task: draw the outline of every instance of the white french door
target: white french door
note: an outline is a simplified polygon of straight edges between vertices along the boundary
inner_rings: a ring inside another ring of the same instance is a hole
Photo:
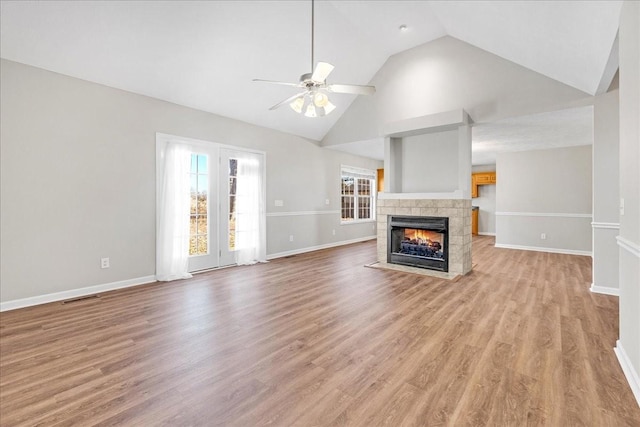
[[[250,264],[266,261],[266,218],[265,195],[265,154],[227,148],[223,148],[220,155],[221,161],[221,175],[226,181],[222,186],[220,191],[221,199],[221,231],[226,230],[221,237],[221,262],[244,264]]]
[[[225,147],[218,144],[157,134],[157,159],[159,183],[164,172],[161,160],[165,149],[169,141],[178,141],[189,148],[191,157],[189,173],[189,191],[190,195],[188,272],[194,272],[236,264],[236,193],[238,178],[238,161],[252,156],[259,159],[260,169],[264,171],[264,154]],[[264,205],[259,210],[264,215]],[[158,204],[158,211],[163,208]],[[264,193],[264,188],[259,189]]]
[[[237,175],[238,157],[236,151],[224,148],[220,150],[220,185],[219,189],[220,203],[220,265],[223,266],[235,264],[235,234],[236,214],[235,209],[236,203]]]
[[[218,225],[219,221],[218,206],[218,186],[219,174],[218,149],[214,147],[209,147],[197,145],[192,145],[190,176],[190,223],[189,246],[189,271],[192,272],[214,268],[219,266],[219,252]]]

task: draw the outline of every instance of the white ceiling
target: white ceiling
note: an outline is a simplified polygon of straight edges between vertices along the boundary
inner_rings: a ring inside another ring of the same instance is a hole
[[[593,105],[511,118],[489,123],[475,124],[472,128],[472,165],[488,165],[495,164],[498,153],[536,150],[586,145],[593,144]],[[368,140],[329,146],[327,148],[372,158],[379,160],[384,160],[384,138],[377,138]]]
[[[473,165],[495,164],[497,154],[505,152],[525,151],[585,145],[593,144],[593,106],[576,108],[506,119],[492,123],[475,125],[472,129],[472,161]]]
[[[299,75],[310,71],[310,1],[9,1],[3,0],[0,5],[0,57],[114,87],[320,141],[354,99],[352,95],[331,95],[338,108],[328,117],[311,119],[297,114],[287,107],[271,112],[268,108],[293,94],[293,88],[252,82],[256,78],[298,82]],[[596,93],[605,71],[617,30],[621,1],[316,1],[316,60],[333,63],[337,67],[328,80],[332,83],[367,84],[391,55],[446,35],[450,35],[591,94]],[[400,24],[408,25],[408,32],[399,32]]]

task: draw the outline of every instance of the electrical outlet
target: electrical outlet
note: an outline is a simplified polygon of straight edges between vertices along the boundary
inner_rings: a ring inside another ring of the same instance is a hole
[[[284,206],[284,201],[282,200],[276,200],[275,199],[274,204],[276,207],[280,207]]]
[[[104,269],[109,268],[110,266],[110,259],[108,258],[101,258],[101,268]]]
[[[624,198],[621,198],[620,201],[620,205],[619,207],[620,211],[620,215],[623,216],[624,216],[625,204]]]
[[[325,204],[328,205],[330,204],[330,199],[325,199]]]
[[[336,230],[334,228],[332,231],[333,236],[337,235],[336,234]]]
[[[292,235],[289,236],[289,241],[292,242],[294,241],[294,236]]]
[[[546,240],[546,233],[541,233],[540,238],[542,240]]]

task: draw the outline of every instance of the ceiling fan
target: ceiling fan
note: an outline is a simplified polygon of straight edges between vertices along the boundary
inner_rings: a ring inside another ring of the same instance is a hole
[[[338,84],[327,84],[326,79],[335,67],[327,62],[318,62],[314,70],[314,0],[311,0],[311,68],[314,72],[302,74],[298,83],[292,83],[268,80],[256,79],[252,81],[269,83],[290,86],[300,88],[304,90],[286,99],[271,107],[270,110],[274,110],[288,103],[292,109],[298,113],[304,113],[305,116],[312,117],[325,116],[335,109],[335,105],[330,102],[327,93],[340,93],[362,95],[372,95],[375,91],[375,87],[366,85]]]

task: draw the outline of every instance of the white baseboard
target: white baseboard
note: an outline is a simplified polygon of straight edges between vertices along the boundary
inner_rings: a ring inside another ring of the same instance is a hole
[[[598,286],[593,283],[592,284],[589,290],[593,293],[604,294],[606,295],[619,296],[619,288],[606,287],[602,286]]]
[[[366,236],[368,237],[359,238],[320,245],[309,247],[297,249],[289,251],[281,252],[267,255],[268,260],[289,256],[330,248],[335,247],[356,243],[372,240],[378,238],[375,236]]]
[[[614,350],[615,353],[627,380],[638,404],[640,407],[640,377],[634,368],[630,361],[619,340],[617,340]]]
[[[57,301],[61,301],[113,290],[131,287],[149,283],[156,281],[155,275],[141,277],[115,282],[48,294],[20,299],[8,301],[0,303],[0,312],[18,309]],[[272,254],[267,256],[267,259],[272,259],[304,253],[334,247],[376,239],[376,236],[368,236],[366,237],[336,242]]]
[[[496,233],[494,232],[478,232],[478,235],[487,236],[496,236]]]
[[[592,251],[585,251],[565,249],[552,248],[538,247],[518,245],[504,244],[500,244],[496,243],[494,246],[498,248],[501,248],[534,251],[541,252],[556,253],[574,255],[588,256],[592,256]]]
[[[514,216],[537,217],[550,217],[573,218],[592,218],[592,213],[551,213],[529,212],[495,212],[495,216]]]
[[[293,216],[297,216],[320,215],[337,215],[341,214],[341,210],[324,210],[322,211],[304,211],[282,212],[270,212],[265,215],[268,217],[274,217]]]
[[[65,300],[123,288],[131,287],[149,283],[156,281],[155,275],[141,277],[115,282],[92,286],[76,289],[37,296],[8,301],[0,303],[0,312],[33,306],[52,302]]]

